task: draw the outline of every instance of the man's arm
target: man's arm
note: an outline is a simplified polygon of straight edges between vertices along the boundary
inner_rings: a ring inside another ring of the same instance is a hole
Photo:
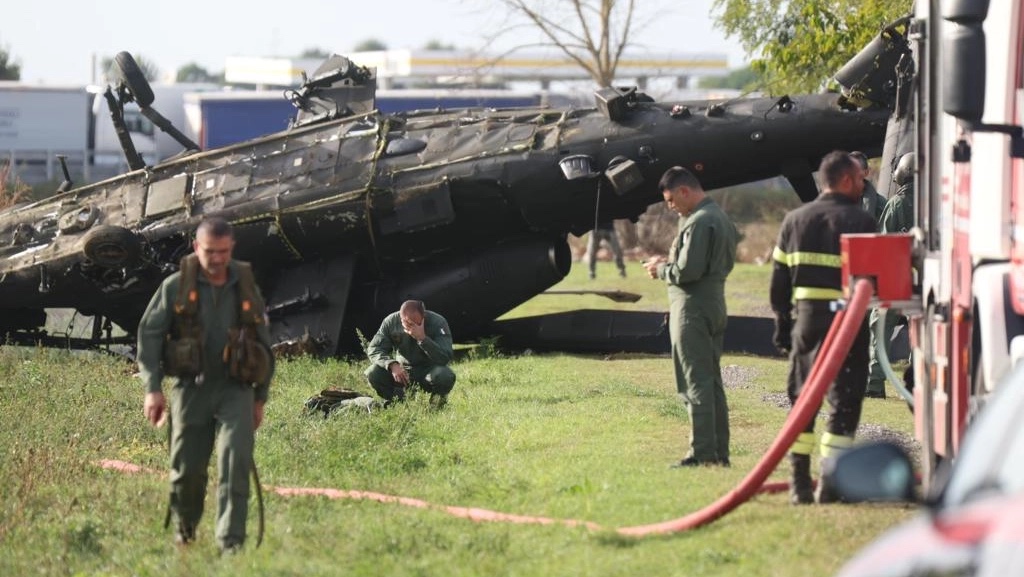
[[[394,358],[394,345],[391,339],[390,334],[392,315],[388,315],[382,323],[377,332],[368,344],[367,353],[369,360],[374,364],[386,370],[388,370],[392,363],[397,362]]]
[[[162,364],[164,343],[173,321],[173,299],[177,292],[176,283],[165,281],[154,294],[140,322],[137,333],[138,352],[137,357],[141,377],[146,388],[143,411],[145,418],[155,426],[161,426],[166,420],[166,402],[162,389],[163,371]]]
[[[162,392],[163,369],[162,365],[164,344],[173,322],[173,304],[177,289],[177,283],[169,280],[163,283],[154,294],[143,315],[137,331],[137,359],[141,377],[145,385],[147,393],[157,393]]]
[[[773,312],[778,316],[790,317],[793,305],[792,300],[792,280],[789,262],[789,256],[786,252],[788,248],[789,228],[785,218],[772,254],[773,268],[770,284],[770,302]]]
[[[658,269],[658,276],[671,284],[679,286],[696,281],[705,275],[707,271],[709,250],[714,232],[713,226],[704,219],[696,219],[693,223],[684,227],[678,240],[678,250],[676,261],[660,265]]]
[[[446,365],[451,362],[453,355],[453,342],[450,329],[446,320],[439,315],[435,315],[433,321],[426,332],[423,340],[417,342],[421,349],[434,364],[441,365]]]
[[[794,322],[792,316],[792,280],[790,268],[788,264],[788,255],[779,247],[784,245],[780,235],[779,243],[773,251],[773,269],[770,284],[770,300],[772,309],[775,313],[774,330],[772,342],[779,351],[787,355],[792,348],[792,339],[791,335]]]
[[[259,383],[255,389],[255,402],[260,405],[260,412],[259,417],[262,421],[262,405],[268,400],[269,394],[269,389],[276,367],[276,360],[272,352],[272,339],[269,330],[269,320],[265,312],[264,315],[264,322],[257,326],[257,336],[259,340],[266,348],[269,353],[270,363],[270,374],[264,383]],[[257,286],[256,291],[259,296],[260,302],[266,302]]]

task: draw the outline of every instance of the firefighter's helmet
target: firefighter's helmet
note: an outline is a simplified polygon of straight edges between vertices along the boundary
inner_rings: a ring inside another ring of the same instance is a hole
[[[912,182],[913,177],[916,170],[916,154],[912,152],[903,155],[898,162],[892,176],[893,180],[896,184],[901,186],[908,183]]]

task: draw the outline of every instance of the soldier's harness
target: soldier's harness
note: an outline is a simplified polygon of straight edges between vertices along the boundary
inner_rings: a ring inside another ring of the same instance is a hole
[[[237,275],[238,309],[238,324],[229,329],[228,341],[223,350],[222,358],[232,378],[252,387],[269,384],[273,363],[272,353],[258,338],[257,328],[266,322],[265,304],[257,289],[251,264],[234,260]],[[199,316],[198,280],[199,262],[195,253],[181,259],[178,293],[174,305],[174,324],[164,343],[163,366],[165,375],[196,379],[197,384],[202,383],[203,351],[203,329]],[[262,543],[265,519],[262,490],[256,465],[253,458],[251,471],[256,488],[259,519],[257,541],[257,547]],[[165,520],[165,528],[170,524],[171,508],[169,504]],[[171,427],[168,427],[169,441]]]

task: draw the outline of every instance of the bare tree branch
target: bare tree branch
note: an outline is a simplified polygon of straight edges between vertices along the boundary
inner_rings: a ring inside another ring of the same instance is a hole
[[[634,18],[637,8],[637,0],[562,0],[552,3],[541,0],[499,0],[512,14],[520,16],[547,40],[546,45],[557,49],[587,72],[595,82],[602,86],[609,86],[613,81],[624,51],[630,44],[635,31]],[[623,23],[620,29],[616,25],[616,20]],[[509,53],[522,47],[518,46]]]

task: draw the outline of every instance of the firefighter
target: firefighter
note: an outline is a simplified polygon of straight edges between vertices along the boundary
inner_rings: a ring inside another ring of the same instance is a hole
[[[680,215],[679,231],[668,257],[659,256],[649,259],[644,265],[649,277],[662,280],[667,284],[670,307],[670,334],[677,391],[687,407],[692,429],[689,453],[672,467],[689,467],[701,465],[730,466],[728,410],[720,366],[727,316],[723,285],[734,265],[738,236],[736,228],[720,208],[705,193],[697,178],[684,168],[676,166],[666,171],[658,185],[668,206]]]
[[[818,169],[825,188],[817,199],[790,212],[783,221],[773,255],[774,266],[770,291],[771,306],[776,316],[775,346],[789,354],[788,395],[792,406],[803,388],[824,338],[833,320],[832,302],[841,297],[840,235],[847,233],[874,233],[876,222],[860,205],[864,179],[862,166],[848,152],[834,151],[824,157]],[[827,397],[830,408],[825,431],[818,446],[823,462],[852,444],[859,421],[867,378],[868,338],[865,325],[856,338],[835,381],[830,384]],[[810,472],[810,457],[815,444],[813,419],[791,448],[790,457],[792,468],[791,503],[807,504],[815,501]],[[817,500],[822,503],[836,500],[823,481],[818,488]]]

